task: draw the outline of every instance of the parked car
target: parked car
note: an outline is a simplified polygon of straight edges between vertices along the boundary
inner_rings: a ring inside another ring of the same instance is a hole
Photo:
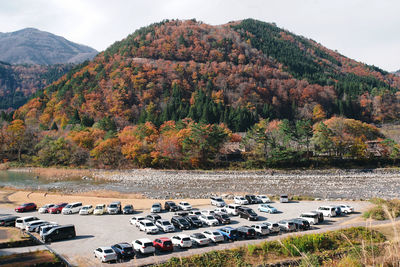
[[[270,203],[271,201],[269,197],[265,195],[257,195],[256,198],[259,199],[260,202],[258,203]]]
[[[336,216],[336,208],[331,206],[323,206],[319,207],[317,211],[318,211],[322,212],[324,217],[332,217]]]
[[[48,222],[44,220],[34,220],[36,221],[27,222],[25,226],[25,230],[29,232],[34,232],[36,228],[40,226],[41,225],[48,224]]]
[[[307,213],[302,213],[299,217],[306,220],[310,223],[310,225],[318,224],[319,220],[319,215],[317,213],[305,212]]]
[[[107,213],[110,214],[118,214],[122,213],[122,211],[121,202],[117,201],[110,203],[107,208]]]
[[[280,203],[288,203],[289,201],[289,197],[287,196],[289,195],[284,194],[280,195]]]
[[[296,227],[294,223],[288,220],[282,220],[278,222],[278,224],[280,228],[281,231],[286,232],[291,232],[296,230]]]
[[[132,225],[136,225],[134,226],[139,227],[139,222],[143,220],[145,220],[147,219],[143,216],[134,216],[136,217],[132,217],[130,220],[130,224]]]
[[[94,250],[94,256],[95,258],[99,258],[103,263],[106,262],[117,261],[117,255],[115,251],[110,247],[100,247]]]
[[[54,207],[56,205],[54,204],[47,204],[45,205],[40,208],[39,208],[38,212],[41,213],[48,213],[50,208]]]
[[[248,226],[241,226],[237,228],[238,235],[240,238],[249,239],[254,238],[256,237],[256,233],[255,229],[252,228]]]
[[[182,210],[186,211],[190,211],[192,208],[192,206],[187,202],[179,202],[178,207]]]
[[[281,232],[280,231],[280,228],[278,224],[278,223],[269,222],[267,221],[268,222],[263,222],[262,224],[267,226],[269,230],[270,234],[277,233]]]
[[[242,196],[235,196],[234,199],[234,203],[240,205],[245,205],[249,204],[248,200],[247,200]]]
[[[76,234],[74,225],[61,225],[63,226],[58,226],[51,229],[46,233],[42,236],[42,239],[45,243],[55,241],[67,239],[75,238]]]
[[[152,206],[150,211],[152,212],[150,213],[157,213],[161,212],[162,208],[161,203],[154,203]]]
[[[244,218],[250,221],[251,220],[258,220],[258,216],[253,210],[253,209],[246,207],[239,207],[238,210],[238,214],[240,218]]]
[[[228,213],[227,209],[223,207],[224,208],[216,208],[214,209],[215,213],[223,213],[228,214]]]
[[[216,243],[225,241],[224,240],[224,236],[218,231],[214,231],[208,230],[203,232],[203,235],[209,239],[213,242]]]
[[[62,214],[67,215],[65,214],[70,214],[79,213],[79,212],[82,207],[82,203],[80,202],[74,202],[76,203],[71,203],[65,206],[62,210]]]
[[[22,229],[20,230],[25,230],[26,226],[26,224],[30,222],[39,220],[40,219],[34,216],[26,216],[28,217],[23,217],[16,219],[15,223],[15,227],[18,228]]]
[[[159,232],[159,230],[157,226],[151,221],[146,219],[147,220],[141,220],[139,223],[139,229],[140,231],[144,231],[147,234],[155,234]]]
[[[230,224],[231,222],[231,220],[229,216],[225,213],[215,213],[214,216],[219,222],[221,224]]]
[[[203,225],[203,224],[201,220],[199,220],[199,217],[195,215],[188,215],[188,216],[184,218],[189,222],[191,226],[196,228],[204,226]]]
[[[149,214],[151,215],[147,215],[146,218],[147,219],[153,222],[154,223],[158,220],[162,219],[160,215],[156,214]]]
[[[187,211],[178,211],[174,213],[174,215],[179,216],[185,217],[189,215],[190,213]]]
[[[163,252],[169,251],[173,251],[173,245],[171,239],[170,239],[166,237],[160,237],[162,238],[158,238],[153,241],[154,248],[160,251],[165,251]]]
[[[255,204],[259,203],[259,201],[256,197],[255,195],[246,195],[244,196],[246,200],[247,200],[249,204]]]
[[[104,204],[97,204],[95,208],[94,209],[93,214],[96,215],[102,215],[106,213],[106,205]]]
[[[354,212],[354,208],[352,206],[345,204],[340,204],[339,206],[341,209],[345,214],[349,214]]]
[[[226,210],[228,214],[235,216],[238,215],[238,208],[241,207],[240,205],[236,204],[230,204],[226,206]]]
[[[133,205],[129,204],[127,206],[126,204],[123,208],[123,214],[133,214],[134,212],[134,210]]]
[[[42,238],[43,235],[45,234],[51,229],[55,227],[57,227],[60,225],[56,224],[46,224],[48,225],[43,225],[39,227],[39,236]]]
[[[80,215],[88,215],[93,213],[94,209],[92,205],[86,205],[82,207],[79,212]]]
[[[112,246],[111,247],[117,255],[117,258],[120,259],[130,259],[134,258],[135,254],[132,245],[126,242],[122,243],[115,244]]]
[[[263,224],[255,224],[250,226],[255,230],[257,235],[262,236],[268,235],[270,232],[268,228],[269,227]]]
[[[232,241],[234,241],[238,239],[238,234],[237,230],[233,228],[228,226],[229,227],[224,227],[216,230],[222,234],[220,235],[223,235],[225,240]]]
[[[324,216],[322,212],[320,211],[312,211],[309,213],[313,213],[318,215],[318,223],[322,223],[324,220]]]
[[[169,232],[174,232],[175,230],[175,228],[168,220],[160,219],[156,221],[155,224],[160,230],[166,233]]]
[[[59,203],[57,204],[53,207],[49,208],[48,212],[52,214],[58,214],[62,212],[63,208],[67,205],[69,204],[67,203]]]
[[[215,213],[215,211],[213,210],[201,210],[200,213],[201,211],[201,215],[214,215]]]
[[[171,240],[174,246],[179,246],[181,248],[188,248],[192,247],[192,242],[189,236],[184,234],[180,234],[182,235],[177,235],[172,237]]]
[[[276,213],[279,211],[276,208],[271,206],[272,205],[266,204],[259,204],[258,206],[258,210],[261,212],[272,213]]]
[[[175,202],[171,201],[166,201],[164,205],[164,209],[167,211],[171,211],[174,212],[178,210],[179,210],[179,208],[176,204]]]
[[[189,230],[190,228],[190,224],[186,219],[181,216],[173,216],[171,219],[171,223],[177,228],[183,230]]]
[[[210,239],[205,236],[204,234],[200,233],[195,233],[190,235],[190,238],[193,244],[196,244],[198,246],[204,246],[209,244],[210,243]]]
[[[199,216],[203,214],[199,211],[201,210],[194,210],[194,209],[190,211],[189,210],[188,215],[194,215]]]
[[[36,211],[37,207],[35,203],[25,203],[15,208],[16,213],[17,212],[21,212]]]
[[[342,215],[342,211],[340,206],[335,205],[331,205],[331,207],[335,208],[336,217],[337,216],[341,216]]]
[[[226,204],[224,200],[220,197],[211,197],[211,205],[213,205],[219,207],[224,207]]]
[[[310,228],[310,223],[306,220],[300,218],[297,218],[288,220],[289,222],[293,222],[297,231],[304,230],[309,230]]]
[[[16,222],[17,219],[21,217],[17,216],[9,215],[11,216],[6,216],[0,217],[0,226],[6,227],[7,226],[15,226]]]
[[[201,220],[203,224],[210,226],[215,226],[219,225],[219,221],[212,215],[201,215],[199,218],[200,222]]]
[[[150,239],[146,238],[141,238],[143,239],[138,239],[133,241],[132,243],[133,247],[134,250],[141,253],[142,254],[154,254],[155,250],[155,248],[152,241]]]

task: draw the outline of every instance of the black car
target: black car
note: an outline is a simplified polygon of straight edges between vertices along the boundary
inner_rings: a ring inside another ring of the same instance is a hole
[[[250,220],[258,220],[258,216],[251,208],[245,207],[238,207],[237,210],[238,210],[238,214],[240,218],[244,218]]]
[[[227,214],[221,213],[215,213],[214,216],[219,222],[221,224],[230,224],[231,222],[230,218]]]
[[[125,205],[123,209],[123,214],[132,214],[134,213],[134,209],[132,205]]]
[[[149,214],[151,215],[147,215],[146,218],[154,223],[158,220],[162,219],[161,218],[161,216],[157,214]]]
[[[0,218],[0,226],[15,226],[15,221],[19,218],[21,217],[15,216],[5,216]]]
[[[236,229],[239,237],[242,238],[247,239],[256,238],[256,231],[252,228],[248,226],[241,226]]]
[[[174,213],[174,215],[179,216],[180,216],[184,217],[189,215],[189,212],[187,211],[178,211]]]
[[[173,216],[171,220],[171,222],[175,227],[180,229],[183,230],[189,230],[190,228],[190,224],[186,219],[181,216]]]
[[[177,206],[175,202],[171,201],[166,201],[164,205],[164,209],[167,211],[178,211],[179,209],[179,207]]]
[[[245,199],[247,200],[249,204],[255,204],[259,203],[259,199],[257,199],[255,195],[245,195]]]
[[[300,218],[297,218],[293,219],[289,220],[289,221],[294,223],[296,228],[296,230],[309,230],[310,228],[310,223],[306,220]]]
[[[118,259],[129,259],[134,258],[135,254],[132,245],[128,243],[120,243],[112,246],[110,247],[114,250],[117,255]]]
[[[184,218],[190,223],[192,227],[202,227],[203,223],[199,220],[198,216],[194,215],[188,215],[188,216]]]
[[[59,226],[55,227],[50,230],[44,235],[43,234],[42,238],[45,243],[54,241],[68,239],[75,238],[76,236],[75,228],[74,225],[62,225],[64,226]]]

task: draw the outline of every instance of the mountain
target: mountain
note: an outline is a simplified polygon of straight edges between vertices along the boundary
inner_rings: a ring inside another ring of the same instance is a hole
[[[27,102],[27,101],[32,94],[50,84],[59,78],[72,68],[73,64],[42,65],[12,65],[4,62],[0,62],[0,109],[14,109],[18,108]]]
[[[97,54],[97,51],[89,47],[71,42],[60,36],[55,35],[48,32],[41,31],[33,28],[26,28],[18,31],[7,33],[0,33],[0,61],[7,62],[13,64],[30,64],[47,65],[67,63],[79,63],[92,58]]]
[[[358,62],[329,49],[314,41],[280,28],[273,24],[250,19],[213,26],[193,20],[166,20],[140,29],[97,55],[92,61],[83,63],[44,90],[17,111],[16,117],[30,120],[47,127],[55,123],[64,127],[80,118],[85,118],[98,123],[110,123],[119,129],[132,124],[149,121],[159,125],[165,121],[187,118],[208,123],[224,123],[234,131],[244,131],[261,118],[278,119],[310,119],[315,117],[340,115],[369,122],[396,120],[400,117],[400,104],[398,100],[400,84],[400,78],[381,69]]]

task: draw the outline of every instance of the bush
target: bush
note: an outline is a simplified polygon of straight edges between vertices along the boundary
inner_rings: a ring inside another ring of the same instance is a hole
[[[383,220],[390,219],[390,217],[396,218],[400,216],[400,200],[396,199],[390,200],[385,200],[377,198],[375,198],[370,200],[372,203],[376,205],[368,210],[369,211],[364,212],[363,217],[366,218],[371,218],[377,220]]]

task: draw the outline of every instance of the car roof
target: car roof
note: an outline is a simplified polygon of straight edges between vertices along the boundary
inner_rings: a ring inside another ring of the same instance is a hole
[[[86,207],[92,207],[92,205],[85,205],[81,208]]]
[[[30,218],[34,218],[37,216],[25,216],[27,217],[22,217],[19,219],[25,220]]]
[[[163,241],[170,241],[170,238],[166,237],[159,237],[161,238],[157,238]]]
[[[186,234],[179,234],[175,236],[179,236],[181,238],[185,238],[190,236]]]
[[[105,247],[97,247],[99,248],[103,250],[103,251],[107,249],[111,249],[112,251],[112,248],[108,246],[103,246]]]
[[[82,202],[75,202],[71,203],[67,203],[70,205],[78,204],[82,204]]]
[[[121,246],[123,248],[128,247],[132,247],[132,245],[126,242],[121,243],[115,244]]]
[[[152,221],[146,219],[141,221],[144,223],[152,223]]]
[[[153,242],[148,238],[142,238],[135,240],[137,241],[141,241],[142,243],[151,242]]]

